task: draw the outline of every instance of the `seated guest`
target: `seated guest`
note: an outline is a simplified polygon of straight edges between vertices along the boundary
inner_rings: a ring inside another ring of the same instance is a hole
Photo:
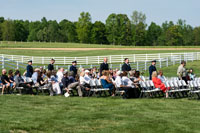
[[[80,83],[76,81],[74,77],[74,73],[75,72],[71,71],[68,73],[69,77],[68,75],[69,81],[68,89],[71,90],[78,90],[79,88],[78,89],[79,84]]]
[[[52,87],[54,92],[58,95],[62,94],[61,93],[61,91],[58,80],[56,73],[57,73],[56,70],[53,70],[52,72],[51,79]]]
[[[45,79],[47,78],[46,74],[46,70],[44,69],[42,72],[41,70],[42,74],[42,78]]]
[[[69,83],[68,73],[66,70],[63,74],[63,76],[62,80],[61,80],[63,85],[63,89],[67,90],[66,91],[65,97],[66,95],[68,97],[70,94],[68,87]]]
[[[38,72],[39,74],[40,70],[41,69],[37,68],[34,70],[34,72],[31,78],[32,78],[34,84],[38,83],[37,82]]]
[[[11,70],[8,71],[8,76],[10,84],[10,86],[13,90],[15,88],[16,84],[14,81],[14,78],[13,71]]]
[[[135,83],[133,84],[137,84],[135,85],[139,84],[139,81],[143,81],[140,76],[140,71],[136,71],[134,77],[135,77],[133,82]]]
[[[134,81],[135,77],[133,76],[135,76],[135,72],[133,71],[129,71],[129,76],[131,77],[129,77],[131,81]]]
[[[81,97],[87,94],[87,93],[90,89],[90,85],[86,83],[84,76],[85,76],[85,72],[81,72],[80,75],[79,80],[80,84],[79,85],[81,90],[78,90],[79,96],[81,96]],[[79,91],[80,91],[80,92],[79,93]]]
[[[161,70],[160,69],[158,73],[158,77],[162,82],[163,84],[166,80],[165,76],[163,75],[163,71]]]
[[[104,87],[102,88],[109,88],[111,96],[115,96],[115,88],[114,83],[113,83],[111,78],[109,76],[109,72],[105,70],[103,70],[102,75],[100,78],[102,86]]]
[[[193,70],[194,69],[190,68],[188,74],[189,80],[194,80],[195,76],[194,72],[193,74]]]
[[[57,73],[56,75],[57,75],[58,81],[60,84],[63,77],[64,68],[60,68]]]
[[[160,88],[165,94],[166,92],[166,98],[168,98],[168,94],[167,90],[169,90],[169,88],[166,88],[164,83],[162,83],[162,81],[157,77],[157,73],[155,70],[152,74],[152,80],[156,88]]]
[[[115,80],[115,83],[118,90],[124,90],[125,92],[123,96],[123,98],[129,98],[132,96],[130,95],[129,94],[131,88],[127,86],[123,85],[123,82],[121,76],[122,76],[122,72],[120,71],[119,71],[115,74],[117,74],[117,76]]]
[[[98,77],[97,72],[97,68],[95,67],[93,67],[92,72],[92,78],[97,78]]]
[[[46,83],[44,79],[43,80],[42,72],[38,72],[37,82],[40,86],[44,86]]]
[[[31,85],[32,84],[26,83],[26,80],[25,82],[23,78],[22,78],[19,70],[16,70],[15,75],[14,82],[15,80],[16,86],[17,87],[21,87],[25,88],[28,94],[33,94],[33,93]]]
[[[89,70],[85,70],[85,73],[84,78],[86,83],[89,84],[91,79],[90,74],[89,76],[90,72]]]
[[[5,74],[7,73],[5,68],[4,70],[3,68],[2,73],[1,80],[3,85],[2,90],[2,96],[4,94],[4,90],[7,89],[7,92],[10,88],[10,84],[8,76]]]
[[[128,78],[128,74],[125,70],[122,74],[122,79],[123,85],[130,87],[134,87],[133,82]]]
[[[124,71],[122,74],[122,79],[123,85],[124,85],[130,88],[128,94],[129,92],[129,97],[134,98],[138,98],[140,94],[140,89],[138,88],[140,88],[138,84],[136,84],[129,78],[128,77],[128,73]]]

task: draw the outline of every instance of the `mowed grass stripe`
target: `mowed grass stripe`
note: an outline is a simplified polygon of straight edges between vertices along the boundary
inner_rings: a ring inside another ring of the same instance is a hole
[[[39,132],[109,132],[147,132],[151,133],[158,132],[198,132],[200,129],[199,125],[200,123],[200,105],[199,101],[184,99],[166,99],[162,98],[158,99],[135,99],[125,100],[118,98],[84,98],[74,97],[66,98],[59,96],[55,97],[43,96],[27,96],[29,95],[22,96],[9,95],[5,96],[1,96],[0,101],[5,101],[0,103],[1,107],[0,122],[0,131],[16,131]]]

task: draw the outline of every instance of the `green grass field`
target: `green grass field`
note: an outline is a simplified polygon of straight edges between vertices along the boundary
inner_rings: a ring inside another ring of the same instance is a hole
[[[5,95],[0,97],[0,131],[3,132],[41,132],[70,132],[74,133],[81,132],[116,133],[120,132],[129,133],[160,133],[164,132],[169,133],[198,133],[200,130],[200,102],[195,100],[181,99],[166,99],[162,98],[158,99],[135,99],[125,100],[118,98],[83,98],[73,97],[67,98],[59,96],[54,97],[46,96],[27,96]]]
[[[81,132],[115,133],[164,133],[198,133],[200,130],[200,102],[197,100],[188,100],[187,98],[179,99],[167,99],[163,98],[147,99],[133,99],[125,100],[118,97],[103,97],[99,98],[93,97],[86,98],[72,97],[66,98],[63,96],[43,96],[39,95],[35,96],[27,95],[0,95],[0,133],[37,133],[50,132],[48,133],[61,132],[70,132],[74,133]],[[106,50],[84,51],[73,51],[31,50],[0,49],[1,54],[21,55],[40,56],[90,56],[122,54],[135,54],[158,53],[183,52],[189,52],[187,51],[170,51],[166,50],[158,51],[152,50],[148,51],[144,50],[140,51],[126,50]],[[91,47],[97,48],[101,47],[108,48],[127,48],[127,47],[104,45],[77,44],[67,43],[18,43],[16,44],[13,42],[9,44],[5,43],[0,44],[0,48],[57,48],[61,47],[66,48],[93,48]],[[165,76],[169,77],[176,76],[177,68],[179,64],[176,65],[162,68]],[[193,68],[196,75],[200,77],[200,67],[199,65],[200,61],[196,61],[192,62],[188,62],[186,68]],[[145,76],[148,76],[148,72],[145,72]],[[191,46],[185,46],[189,48]]]

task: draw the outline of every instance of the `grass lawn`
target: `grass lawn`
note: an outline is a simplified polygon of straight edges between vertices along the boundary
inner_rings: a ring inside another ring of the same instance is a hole
[[[113,45],[109,45],[93,44],[88,44],[72,43],[62,43],[54,42],[50,43],[40,42],[15,42],[8,42],[4,41],[6,42],[0,42],[0,48],[200,48],[200,46],[127,46]]]
[[[0,131],[3,132],[70,132],[98,132],[102,133],[115,132],[123,132],[130,133],[134,132],[143,133],[159,133],[164,132],[169,133],[182,133],[187,132],[196,133],[200,131],[200,102],[196,100],[180,99],[166,99],[162,98],[158,99],[133,99],[125,100],[118,98],[94,98],[96,97],[88,98],[84,98],[74,97],[66,98],[62,96],[57,96],[53,97],[47,96],[35,96],[25,95],[21,96],[13,95],[0,96]]]

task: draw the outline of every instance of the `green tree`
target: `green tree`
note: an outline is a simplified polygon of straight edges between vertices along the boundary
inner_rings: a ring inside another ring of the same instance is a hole
[[[161,35],[162,31],[161,27],[158,25],[155,24],[157,23],[152,22],[148,28],[147,33],[147,44],[152,46],[153,45],[154,46],[159,45],[157,42],[159,36]]]
[[[128,15],[122,14],[112,14],[107,18],[106,23],[107,38],[110,43],[118,45],[130,45],[132,40],[131,27],[131,23],[128,17],[126,16]]]
[[[141,23],[145,24],[146,22],[146,15],[141,12],[135,11],[134,10],[131,16],[132,22],[131,20],[132,24],[137,25],[140,23]]]
[[[80,43],[90,43],[91,41],[90,42],[91,33],[91,29],[92,25],[91,20],[91,15],[87,12],[83,12],[81,13],[76,26],[78,28],[76,28],[78,36],[78,38],[80,41]]]
[[[28,41],[37,41],[40,40],[36,37],[38,36],[37,33],[41,30],[42,30],[41,22],[40,21],[36,21],[34,22],[30,22],[29,26],[29,30]]]
[[[97,21],[93,24],[91,32],[91,37],[92,43],[97,44],[104,44],[108,43],[106,36],[106,31],[105,24],[99,21]]]
[[[2,25],[3,21],[4,23],[4,17],[0,17],[0,40],[2,40],[2,33],[3,35],[2,31],[3,33]]]
[[[110,14],[106,20],[106,25],[105,23],[106,28],[107,40],[108,40],[110,44],[116,44],[118,32],[117,23],[117,15],[113,13],[114,14]]]
[[[168,29],[166,32],[166,41],[167,39],[166,45],[170,46],[174,46],[181,45],[183,42],[183,37],[181,33],[179,32],[179,28],[181,28],[177,25],[175,25],[169,28]]]
[[[59,23],[60,28],[61,40],[64,42],[76,42],[78,41],[76,29],[76,24],[72,22],[65,19],[63,20]]]
[[[23,24],[24,22],[21,20],[15,20],[14,22],[14,26],[15,40],[18,41],[26,41],[27,37],[27,32]]]
[[[200,46],[200,27],[196,27],[196,29],[195,27],[193,32],[194,38],[194,45],[198,46],[196,45]]]
[[[8,41],[14,41],[15,40],[14,23],[12,20],[8,19],[9,20],[5,20],[2,24],[2,39]]]

